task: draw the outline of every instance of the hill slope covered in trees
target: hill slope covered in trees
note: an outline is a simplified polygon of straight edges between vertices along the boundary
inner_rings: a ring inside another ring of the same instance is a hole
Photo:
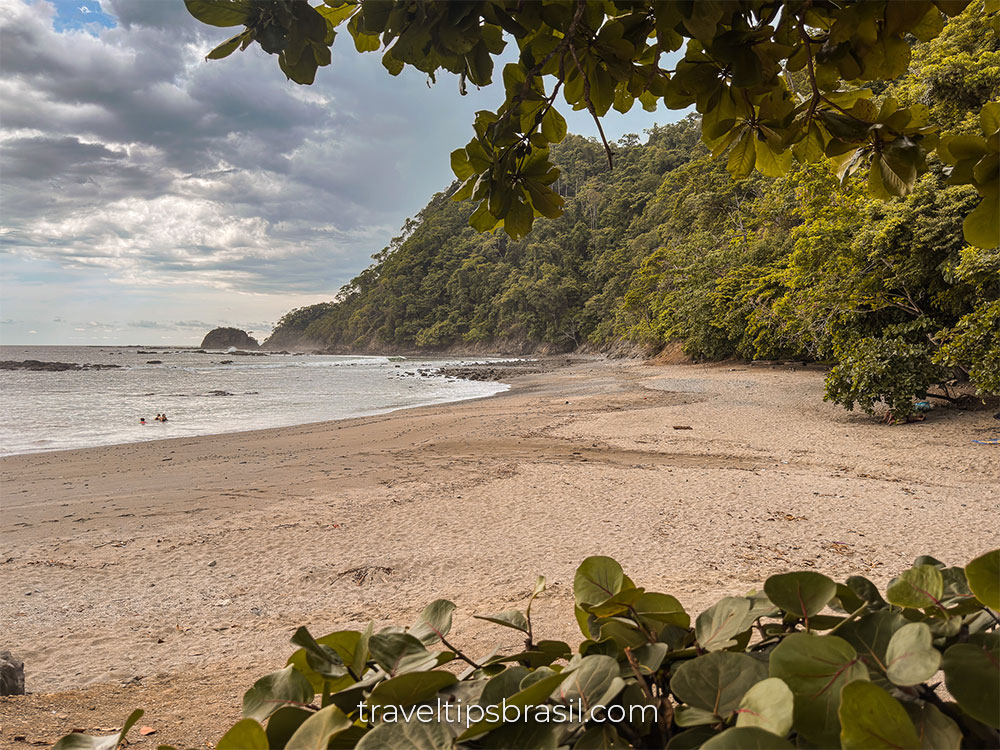
[[[973,248],[963,241],[962,221],[980,200],[972,187],[948,184],[949,168],[934,159],[912,195],[887,201],[870,198],[857,179],[840,185],[827,164],[795,165],[784,178],[751,177],[735,182],[726,171],[726,157],[713,159],[701,142],[698,124],[694,117],[650,132],[646,144],[631,135],[617,144],[614,169],[609,169],[600,143],[572,135],[553,149],[561,175],[553,187],[567,200],[563,217],[538,220],[529,236],[515,243],[502,233],[481,235],[467,225],[472,206],[449,199],[456,186],[436,196],[333,302],[295,310],[283,317],[267,345],[274,348],[304,345],[355,351],[494,348],[521,351],[640,346],[650,354],[675,341],[695,358],[808,358],[836,363],[828,377],[828,394],[839,403],[871,410],[882,400],[895,410],[908,410],[911,397],[954,377],[971,379],[983,392],[1000,393],[1000,250]],[[874,101],[928,106],[933,120],[953,132],[978,134],[980,107],[1000,96],[1000,44],[984,18],[971,8],[948,24],[941,37],[915,47],[909,73],[889,86],[873,84]]]

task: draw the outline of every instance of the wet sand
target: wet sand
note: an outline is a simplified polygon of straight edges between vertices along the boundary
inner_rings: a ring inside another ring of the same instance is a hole
[[[882,584],[924,552],[958,565],[1000,544],[1000,448],[971,442],[1000,433],[992,413],[935,409],[926,422],[890,427],[823,402],[821,372],[729,365],[701,366],[583,360],[566,367],[516,377],[509,392],[487,399],[414,409],[375,417],[251,432],[11,457],[0,460],[0,649],[9,648],[26,663],[28,696],[0,699],[0,747],[48,744],[72,729],[111,731],[137,706],[157,733],[132,739],[137,746],[206,746],[239,717],[240,696],[258,676],[280,667],[292,649],[287,639],[300,623],[317,633],[411,621],[427,602],[442,596],[458,603],[453,641],[475,654],[486,654],[497,640],[513,647],[517,638],[472,617],[520,605],[538,573],[546,575],[551,587],[536,604],[536,634],[578,641],[572,614],[572,576],[578,562],[591,553],[616,557],[639,585],[674,594],[695,614],[723,595],[754,589],[773,571],[814,568],[839,578],[859,572]]]

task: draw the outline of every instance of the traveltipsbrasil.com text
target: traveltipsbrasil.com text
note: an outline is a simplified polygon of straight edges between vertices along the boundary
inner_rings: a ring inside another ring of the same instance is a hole
[[[625,707],[617,704],[609,706],[599,705],[585,707],[582,700],[572,700],[567,704],[546,704],[522,706],[508,704],[506,699],[495,705],[464,704],[461,700],[447,702],[438,697],[436,704],[403,707],[389,704],[372,706],[359,702],[358,707],[360,721],[367,723],[385,722],[390,723],[415,721],[425,723],[439,721],[462,724],[468,727],[483,721],[494,723],[509,723],[532,720],[538,722],[586,722],[590,721],[620,723],[627,720],[631,723],[657,720],[657,707],[653,705],[635,704]]]

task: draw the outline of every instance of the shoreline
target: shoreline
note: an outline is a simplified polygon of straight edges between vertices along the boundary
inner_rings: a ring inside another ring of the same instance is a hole
[[[134,440],[73,447],[43,447],[31,450],[0,451],[0,459],[19,456],[58,453],[66,451],[88,450],[94,448],[125,446],[142,443],[259,432],[307,425],[339,422],[348,419],[361,419],[380,416],[398,411],[490,398],[505,392],[511,385],[497,375],[508,375],[514,378],[522,376],[523,365],[530,363],[534,374],[563,366],[555,360],[570,361],[568,357],[543,357],[532,360],[519,360],[487,362],[464,362],[459,360],[452,364],[427,368],[420,367],[417,360],[411,361],[417,372],[428,371],[431,375],[453,380],[464,380],[470,383],[494,382],[506,387],[491,393],[432,400],[422,403],[391,406],[348,416],[265,427],[255,427],[198,434],[167,437],[138,438]],[[487,372],[487,377],[476,376],[478,371]]]
[[[998,431],[990,414],[935,408],[926,422],[890,427],[822,402],[822,374],[816,371],[583,359],[564,367],[512,379],[512,389],[492,396],[328,422],[0,458],[5,508],[0,533],[0,587],[13,594],[0,602],[9,648],[25,661],[29,696],[0,698],[0,746],[19,736],[49,743],[71,729],[111,727],[138,706],[156,735],[131,738],[138,747],[213,743],[239,714],[240,696],[256,678],[284,664],[292,631],[304,623],[315,634],[366,625],[407,624],[430,601],[441,596],[457,602],[454,635],[461,647],[478,655],[509,636],[471,617],[522,605],[536,574],[547,575],[550,589],[536,601],[537,631],[548,638],[577,639],[572,614],[572,577],[577,563],[591,553],[617,558],[638,583],[675,595],[693,615],[722,596],[758,588],[772,572],[813,568],[839,579],[858,572],[882,584],[923,553],[960,565],[1000,543],[988,520],[1000,512],[997,448],[970,442]]]

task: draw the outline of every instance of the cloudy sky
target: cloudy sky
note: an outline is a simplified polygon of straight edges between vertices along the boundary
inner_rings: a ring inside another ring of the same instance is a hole
[[[321,69],[315,85],[303,88],[286,80],[274,60],[255,46],[224,61],[205,61],[204,54],[235,31],[204,26],[190,18],[180,0],[0,0],[0,311],[0,344],[191,344],[216,325],[234,325],[264,336],[283,313],[302,305],[328,300],[439,190],[451,183],[448,154],[471,138],[472,113],[497,106],[502,92],[494,87],[459,96],[455,79],[444,74],[433,87],[415,70],[392,79],[381,67],[378,54],[358,55],[343,34],[334,46],[333,66]],[[612,138],[677,119],[677,112],[644,113],[637,108],[626,116],[610,113],[604,128]],[[594,126],[580,113],[568,117],[572,131],[595,136]]]

